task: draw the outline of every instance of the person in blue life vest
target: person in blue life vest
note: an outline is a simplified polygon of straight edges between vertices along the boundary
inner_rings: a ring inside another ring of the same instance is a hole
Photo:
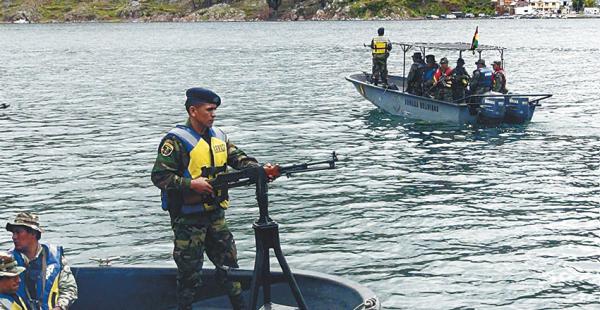
[[[241,282],[229,280],[227,273],[228,268],[238,268],[237,251],[234,239],[225,217],[225,211],[229,206],[228,190],[214,189],[208,181],[226,172],[228,166],[238,170],[260,166],[256,160],[237,147],[220,128],[213,126],[217,109],[221,104],[221,98],[214,92],[204,88],[196,87],[187,90],[185,105],[188,115],[185,125],[178,125],[167,133],[159,144],[157,157],[151,175],[151,179],[154,185],[161,189],[162,209],[169,211],[174,238],[173,257],[178,268],[177,279],[177,301],[179,310],[189,310],[200,293],[202,285],[201,275],[205,252],[216,268],[215,279],[227,295],[234,309],[245,309],[242,294]],[[268,172],[269,181],[274,179],[278,176]],[[265,170],[272,170],[273,166],[266,163]]]
[[[77,298],[78,290],[76,281],[64,256],[62,247],[39,242],[43,231],[39,223],[39,217],[33,213],[23,212],[16,215],[15,220],[6,224],[6,229],[12,233],[12,240],[15,248],[10,252],[19,266],[27,267],[20,275],[21,282],[17,293],[28,305],[33,310],[67,310]]]
[[[0,252],[0,310],[30,310],[30,309],[22,298],[17,295],[17,292],[21,282],[19,275],[26,269],[18,265],[14,258],[10,253]]]
[[[434,79],[434,75],[437,70],[439,66],[436,61],[434,55],[426,55],[426,65],[423,69],[422,82],[422,88],[423,96],[427,96],[432,97],[432,93],[434,84],[435,83]]]
[[[485,59],[478,59],[475,63],[477,67],[473,72],[472,78],[469,85],[471,95],[479,95],[483,94],[492,90],[493,80],[493,71],[486,67]],[[477,101],[480,99],[476,99]]]
[[[389,56],[392,49],[392,45],[390,40],[384,36],[385,29],[383,27],[379,27],[377,33],[378,31],[378,36],[374,37],[371,41],[372,59],[372,82],[376,85],[381,81],[384,86],[388,86],[387,79],[388,75],[387,64],[387,60]]]

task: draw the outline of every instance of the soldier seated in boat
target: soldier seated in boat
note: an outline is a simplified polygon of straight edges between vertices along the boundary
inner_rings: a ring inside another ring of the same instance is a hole
[[[453,82],[452,87],[452,92],[453,100],[458,101],[465,101],[463,99],[466,95],[467,87],[469,83],[470,76],[464,67],[465,62],[462,58],[458,58],[456,67],[452,70],[452,78]]]
[[[6,230],[11,232],[14,248],[11,253],[19,266],[26,266],[27,270],[21,275],[23,281],[19,287],[17,294],[25,300],[32,309],[67,310],[77,298],[78,292],[76,281],[64,256],[62,247],[40,242],[43,230],[40,226],[38,216],[31,213],[23,212],[16,215],[15,220],[6,224]]]
[[[422,84],[423,96],[427,96],[431,97],[431,93],[433,89],[434,82],[433,77],[435,73],[439,66],[436,62],[434,55],[426,55],[426,66],[424,69],[422,77]]]
[[[422,87],[421,87],[423,71],[425,64],[423,60],[421,52],[415,52],[412,56],[413,63],[411,66],[407,79],[407,87],[406,92],[417,95],[422,95]]]
[[[20,275],[26,268],[18,266],[14,258],[8,253],[0,252],[0,309],[5,310],[26,310],[30,309],[21,297],[17,295],[17,292],[21,282]]]
[[[493,71],[494,69],[493,78],[493,85],[492,90],[496,92],[499,92],[504,94],[508,93],[508,91],[506,87],[506,76],[503,68],[502,67],[502,62],[500,61],[494,61],[493,64]]]
[[[486,67],[485,61],[484,59],[480,59],[475,62],[477,69],[473,71],[473,76],[470,82],[469,86],[471,95],[480,95],[485,93],[491,91],[493,81],[492,77],[493,73],[490,69]],[[476,102],[480,100],[476,98],[474,99]]]
[[[451,80],[452,72],[452,68],[448,66],[448,59],[444,56],[440,61],[440,67],[436,71],[433,76],[435,92],[435,97],[436,99],[449,102],[452,101],[452,78]]]

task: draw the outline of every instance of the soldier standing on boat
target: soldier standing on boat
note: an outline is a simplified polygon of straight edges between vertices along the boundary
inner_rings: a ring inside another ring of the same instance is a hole
[[[456,68],[453,69],[452,76],[453,82],[452,86],[453,100],[459,100],[465,97],[468,84],[469,84],[470,76],[464,67],[465,62],[462,58],[458,58]]]
[[[477,69],[473,71],[473,76],[469,86],[471,95],[481,95],[492,90],[493,76],[492,78],[493,73],[490,69],[486,67],[485,61],[484,59],[480,59],[475,62],[476,66],[477,64]]]
[[[21,282],[17,294],[24,299],[31,309],[40,310],[67,310],[77,298],[78,292],[76,281],[64,256],[62,247],[39,242],[43,231],[40,226],[38,215],[24,212],[16,215],[15,221],[6,223],[6,229],[12,233],[14,248],[11,253],[19,266],[27,267],[26,271],[20,274]]]
[[[422,95],[422,90],[421,86],[422,80],[422,75],[423,71],[422,70],[425,66],[422,56],[421,52],[415,52],[412,56],[413,63],[411,66],[409,73],[407,77],[407,87],[406,91],[413,94],[420,96]]]
[[[493,78],[493,91],[498,92],[505,94],[509,92],[506,88],[506,76],[504,71],[502,67],[502,62],[500,61],[494,61],[493,64],[493,71],[494,69]]]
[[[191,88],[186,91],[185,107],[188,113],[188,119],[185,125],[179,125],[168,132],[159,145],[157,158],[151,173],[152,183],[162,190],[162,208],[169,211],[174,238],[173,256],[178,268],[177,283],[178,309],[189,310],[198,295],[202,284],[201,275],[205,252],[216,268],[215,279],[226,292],[234,309],[244,309],[241,284],[227,278],[228,268],[238,268],[237,253],[234,239],[225,219],[225,211],[229,206],[228,190],[215,190],[208,181],[227,171],[228,165],[238,170],[259,165],[255,159],[248,156],[231,142],[223,131],[213,125],[217,109],[221,103],[220,97],[210,90],[202,88]],[[265,169],[274,167],[267,163]],[[268,176],[273,179],[278,176]]]
[[[0,310],[28,310],[30,309],[25,302],[17,293],[21,282],[20,275],[25,269],[24,267],[18,266],[13,256],[8,253],[0,252]]]
[[[448,59],[444,56],[440,61],[440,66],[434,74],[433,78],[436,91],[435,92],[435,98],[439,100],[450,102],[452,101],[452,68],[448,66]]]
[[[439,66],[436,62],[434,55],[426,55],[426,66],[423,71],[422,82],[423,96],[431,96],[431,92],[433,91],[434,83],[435,83],[433,77]]]
[[[387,60],[389,56],[390,52],[392,48],[392,44],[388,38],[384,36],[384,28],[380,27],[377,32],[378,32],[378,36],[374,37],[371,42],[370,46],[372,50],[372,60],[373,64],[372,69],[372,80],[375,85],[377,85],[380,79],[383,85],[387,86],[387,77],[388,73],[387,68]]]

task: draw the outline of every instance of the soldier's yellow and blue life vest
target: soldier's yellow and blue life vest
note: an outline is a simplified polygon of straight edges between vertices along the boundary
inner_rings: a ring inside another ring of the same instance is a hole
[[[227,136],[223,131],[215,127],[208,129],[208,135],[210,142],[208,142],[192,128],[182,125],[178,125],[168,133],[166,137],[174,136],[183,144],[190,158],[188,166],[184,173],[183,177],[194,179],[201,177],[212,179],[218,175],[227,171],[228,152],[227,147]],[[205,201],[193,204],[183,204],[181,211],[184,214],[191,214],[214,210],[217,206],[227,210],[229,203],[227,189],[215,190],[213,197],[207,197]],[[166,192],[162,192],[162,201],[163,209],[168,210]]]
[[[26,304],[22,298],[17,295],[1,294],[0,295],[0,309],[19,310],[28,310],[30,309]]]
[[[50,310],[56,306],[59,294],[58,282],[60,273],[63,267],[61,262],[61,258],[63,254],[63,248],[59,246],[55,246],[46,244],[40,244],[43,248],[40,256],[26,265],[24,260],[21,254],[13,249],[12,254],[19,266],[26,267],[26,270],[20,274],[21,282],[18,290],[17,295],[25,300],[35,309]],[[28,283],[32,283],[35,287],[35,291],[31,291],[27,289]]]
[[[378,36],[373,38],[372,54],[375,55],[379,55],[386,54],[388,51],[388,47],[389,41],[387,37],[383,36]]]
[[[491,90],[493,81],[493,71],[490,69],[486,67],[482,67],[482,68],[477,69],[480,73],[479,81],[478,83],[478,87],[483,88],[487,88],[485,89]]]

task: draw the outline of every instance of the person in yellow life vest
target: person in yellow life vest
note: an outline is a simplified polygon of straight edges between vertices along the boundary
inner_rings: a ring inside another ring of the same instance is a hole
[[[39,223],[39,217],[33,213],[23,212],[16,215],[15,220],[6,224],[6,229],[12,233],[14,248],[10,252],[19,266],[27,267],[26,271],[20,274],[21,282],[17,294],[24,299],[30,308],[36,310],[67,310],[77,298],[78,292],[76,281],[64,256],[62,247],[39,242],[43,231]]]
[[[205,251],[210,261],[216,266],[215,278],[229,298],[234,310],[244,309],[245,305],[242,296],[241,283],[228,278],[227,272],[228,268],[238,268],[237,251],[234,239],[225,218],[225,211],[229,206],[229,198],[227,190],[213,189],[209,181],[226,172],[228,166],[238,170],[259,166],[258,162],[233,144],[222,130],[213,125],[221,99],[215,92],[204,88],[198,87],[187,89],[185,105],[188,115],[185,125],[178,125],[167,133],[160,143],[156,160],[150,177],[154,185],[161,189],[162,208],[169,212],[174,236],[174,244],[173,257],[177,266],[177,301],[179,310],[189,310],[199,294],[202,284],[201,276]],[[279,176],[268,173],[274,166],[266,164],[265,169],[270,180]]]
[[[392,44],[388,38],[383,35],[385,31],[383,27],[380,27],[377,32],[378,32],[378,36],[374,37],[371,42],[372,58],[373,63],[372,68],[372,82],[376,85],[381,81],[383,85],[388,86],[387,79],[388,72],[387,69],[387,60],[389,56],[390,52],[392,48]]]
[[[13,257],[8,253],[0,252],[0,310],[30,310],[30,309],[22,298],[17,295],[17,292],[21,282],[19,275],[25,270],[25,268],[17,265],[17,263]]]

